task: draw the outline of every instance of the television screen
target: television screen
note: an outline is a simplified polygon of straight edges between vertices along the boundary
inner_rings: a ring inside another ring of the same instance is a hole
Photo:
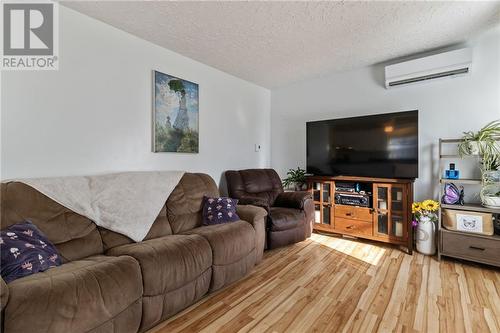
[[[307,173],[315,175],[332,176],[360,176],[386,178],[418,178],[418,110],[358,117],[307,122]]]

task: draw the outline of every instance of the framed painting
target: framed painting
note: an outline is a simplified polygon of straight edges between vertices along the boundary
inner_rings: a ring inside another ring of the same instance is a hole
[[[153,134],[152,143],[153,152],[199,153],[199,89],[198,84],[156,71],[153,71],[153,119],[152,130]]]

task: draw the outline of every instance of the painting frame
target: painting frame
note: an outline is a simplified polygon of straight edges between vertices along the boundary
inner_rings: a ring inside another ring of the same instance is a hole
[[[164,153],[199,154],[199,84],[182,78],[153,69],[151,72],[152,78],[152,88],[151,151],[154,153]],[[178,100],[174,104],[173,99],[177,96]],[[173,119],[174,113],[173,109],[178,110]]]

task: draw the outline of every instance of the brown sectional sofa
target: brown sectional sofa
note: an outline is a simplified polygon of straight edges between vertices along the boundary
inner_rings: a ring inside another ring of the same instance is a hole
[[[215,183],[207,174],[186,173],[168,199],[144,241],[136,243],[125,236],[96,226],[92,221],[65,208],[27,185],[16,182],[2,184],[1,195],[1,228],[28,219],[38,226],[57,247],[63,259],[64,265],[7,283],[1,282],[1,305],[5,332],[143,332],[197,301],[207,293],[221,288],[245,276],[262,258],[265,240],[265,210],[254,206],[238,206],[238,214],[242,220],[228,224],[209,226],[201,226],[201,208],[203,195],[218,196],[219,192]]]

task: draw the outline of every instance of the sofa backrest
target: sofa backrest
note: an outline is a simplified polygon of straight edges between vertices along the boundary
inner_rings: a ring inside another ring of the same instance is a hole
[[[0,228],[3,229],[10,225],[21,222],[24,220],[29,220],[35,224],[48,238],[57,248],[64,262],[81,259],[89,256],[103,253],[103,244],[96,225],[89,219],[70,210],[49,198],[33,188],[21,182],[9,182],[1,184],[1,194],[0,203],[1,207],[0,220]]]
[[[148,233],[144,239],[147,240],[161,237],[172,234],[172,230],[167,217],[166,203],[162,208],[159,214]],[[97,227],[100,233],[103,241],[104,251],[106,251],[111,248],[127,244],[135,242],[128,237],[122,234],[101,227]]]
[[[71,261],[102,253],[111,248],[133,242],[129,237],[97,226],[91,220],[66,208],[29,186],[19,182],[1,183],[1,204],[0,225],[1,229],[27,219],[37,225],[57,247],[64,261]],[[185,173],[163,207],[144,240],[157,238],[189,230],[201,225],[202,221],[201,214],[203,196],[218,196],[219,192],[216,184],[210,176],[202,173]]]
[[[219,192],[216,184],[212,178],[208,175],[200,173],[185,173],[169,197],[144,240],[152,239],[183,232],[194,228],[200,226],[202,222],[201,218],[202,200],[204,195],[211,196],[218,196]],[[130,238],[118,233],[99,227],[103,242],[105,251],[111,248],[134,242]]]
[[[200,226],[202,223],[202,216],[201,212],[204,195],[214,197],[219,196],[218,188],[215,182],[209,175],[200,173],[186,173],[183,177],[166,202],[166,213],[174,234],[180,233]]]
[[[274,169],[245,169],[247,170],[231,171],[226,171],[225,174],[227,182],[228,192],[229,196],[233,198],[240,199],[244,197],[257,197],[265,200],[272,206],[277,196],[284,191],[283,190],[282,184],[279,176]]]

